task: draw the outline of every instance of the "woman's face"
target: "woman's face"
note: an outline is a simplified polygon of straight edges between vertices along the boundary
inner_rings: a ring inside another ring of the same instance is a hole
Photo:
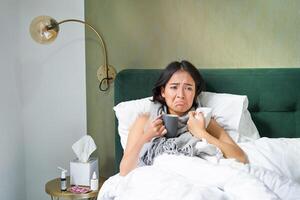
[[[164,97],[169,110],[170,114],[174,114],[180,116],[184,115],[192,106],[196,91],[196,88],[195,83],[193,79],[189,73],[183,70],[179,70],[173,74],[170,79],[167,83],[165,87],[161,89],[161,93],[162,97]]]

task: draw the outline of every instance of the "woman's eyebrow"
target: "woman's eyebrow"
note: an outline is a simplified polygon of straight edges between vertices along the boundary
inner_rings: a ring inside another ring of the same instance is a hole
[[[180,83],[174,82],[172,83],[169,84],[171,85],[180,85]],[[192,84],[188,83],[184,83],[184,85],[191,86],[195,86]]]

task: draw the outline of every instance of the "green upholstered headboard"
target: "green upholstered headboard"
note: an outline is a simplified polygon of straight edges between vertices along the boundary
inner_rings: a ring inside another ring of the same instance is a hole
[[[300,137],[300,68],[282,68],[270,69],[199,69],[206,82],[206,90],[212,92],[227,93],[243,95],[247,95],[249,100],[249,110],[253,120],[257,127],[261,136],[272,137]],[[115,82],[115,105],[123,101],[136,99],[152,95],[151,90],[162,69],[127,69],[118,73]],[[117,129],[118,124],[116,119],[116,137],[115,141],[116,159],[116,169],[118,172],[118,167],[123,153]]]

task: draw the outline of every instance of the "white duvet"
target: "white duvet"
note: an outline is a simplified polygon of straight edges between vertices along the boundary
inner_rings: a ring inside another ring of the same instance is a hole
[[[222,159],[217,163],[213,163],[199,158],[165,154],[157,157],[152,166],[139,167],[132,171],[125,177],[120,176],[117,174],[111,177],[105,182],[100,191],[97,200],[156,200],[160,199],[165,200],[195,200],[208,199],[225,200],[238,199],[236,200],[251,199],[265,200],[274,199],[300,199],[300,186],[299,182],[300,174],[300,151],[300,139],[272,139],[262,138],[254,142],[240,144],[249,157],[250,164],[245,165],[237,162],[231,159]]]

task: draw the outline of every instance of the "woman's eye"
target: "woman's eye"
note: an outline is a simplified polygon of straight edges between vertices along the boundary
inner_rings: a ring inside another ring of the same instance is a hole
[[[189,91],[192,91],[194,89],[191,87],[186,87],[185,89]]]
[[[172,86],[169,88],[173,89],[177,89],[177,86]]]

